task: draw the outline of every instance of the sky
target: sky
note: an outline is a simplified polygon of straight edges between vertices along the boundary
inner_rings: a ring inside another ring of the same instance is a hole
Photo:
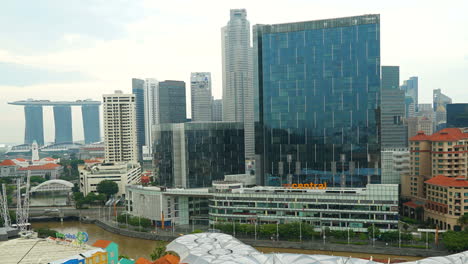
[[[419,100],[422,104],[431,102],[433,89],[440,88],[457,103],[468,102],[468,1],[462,0],[437,1],[401,0],[384,1],[366,0],[268,0],[232,0],[174,0],[168,1],[146,0],[44,0],[29,1],[27,6],[23,1],[2,1],[0,12],[0,143],[22,143],[24,138],[24,112],[21,106],[8,105],[7,102],[28,99],[70,100],[87,99],[101,100],[103,94],[119,90],[131,93],[131,78],[155,78],[159,80],[182,80],[189,84],[190,72],[212,72],[214,98],[221,98],[221,29],[229,19],[229,9],[246,8],[250,25],[284,23],[369,14],[381,14],[381,65],[400,65],[400,82],[412,76],[419,76]],[[50,107],[44,109],[45,140],[51,142],[54,137],[53,115]],[[73,108],[73,131],[75,141],[83,138],[81,115],[79,108]],[[187,85],[187,100],[189,105],[189,85]]]

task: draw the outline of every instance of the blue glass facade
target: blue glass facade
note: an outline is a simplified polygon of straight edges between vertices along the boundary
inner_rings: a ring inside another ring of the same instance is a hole
[[[354,17],[275,25],[254,25],[254,81],[255,100],[256,138],[256,152],[260,158],[262,183],[266,185],[277,185],[289,183],[313,182],[318,183],[326,182],[332,186],[363,186],[369,181],[373,183],[380,183],[380,148],[379,144],[380,122],[380,21],[379,14]]]
[[[142,160],[142,146],[146,144],[145,141],[145,128],[144,119],[145,121],[144,114],[144,80],[133,78],[132,81],[132,92],[135,96],[136,114],[137,137],[137,143],[139,160]]]
[[[25,116],[25,137],[24,144],[32,144],[35,140],[40,146],[44,145],[44,139],[43,116],[43,110],[42,106],[28,105],[24,106]]]
[[[55,143],[73,142],[72,125],[72,117],[71,106],[64,105],[62,106],[54,106],[53,109],[54,116],[55,132]]]
[[[100,126],[100,114],[99,105],[84,105],[81,107],[84,133],[84,139],[86,144],[95,143],[95,142],[101,142]]]

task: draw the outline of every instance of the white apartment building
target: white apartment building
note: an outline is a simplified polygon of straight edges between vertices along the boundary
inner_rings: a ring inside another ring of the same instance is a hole
[[[381,184],[400,184],[401,175],[409,175],[410,171],[410,154],[408,148],[386,148],[381,151],[382,165]]]
[[[115,94],[107,94],[103,95],[104,132],[105,154],[105,162],[124,162],[137,163],[138,159],[136,124],[136,119],[135,94],[123,94],[122,91],[115,91]]]
[[[144,118],[145,140],[145,144],[142,148],[143,160],[152,160],[153,141],[152,126],[159,123],[159,80],[151,78],[146,78],[144,84]]]
[[[119,188],[117,195],[121,196],[125,193],[126,189],[126,185],[135,184],[140,183],[141,171],[141,166],[137,163],[133,164],[127,163],[105,163],[101,164],[97,164],[93,166],[89,167],[84,167],[79,169],[80,175],[80,190],[85,196],[91,192],[97,192],[96,188],[98,184],[102,181],[107,180],[113,181],[117,183]]]
[[[192,121],[212,121],[212,100],[211,73],[207,72],[191,72],[191,115]]]

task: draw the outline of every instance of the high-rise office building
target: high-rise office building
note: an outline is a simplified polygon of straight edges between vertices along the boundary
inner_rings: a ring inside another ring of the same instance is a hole
[[[144,82],[144,121],[145,139],[145,143],[142,149],[142,158],[147,161],[152,160],[153,144],[153,133],[152,129],[153,125],[158,124],[160,119],[159,114],[159,84],[158,80],[151,78],[147,78]]]
[[[403,84],[400,88],[401,89],[404,91],[405,91],[405,96],[410,97],[412,98],[415,110],[416,113],[418,110],[418,77],[410,77],[409,80],[405,80]]]
[[[272,25],[255,25],[253,29],[254,57],[254,83],[256,111],[256,152],[260,157],[261,182],[269,185],[302,182],[327,183],[331,186],[363,186],[367,183],[380,183],[380,144],[379,139],[380,121],[380,15],[365,15],[352,17]]]
[[[107,94],[103,95],[103,100],[104,104],[103,108],[104,120],[104,132],[105,154],[105,162],[125,162],[136,163],[138,160],[137,135],[136,115],[135,94],[123,94],[122,91],[115,91],[115,94]]]
[[[244,123],[245,137],[245,144],[246,158],[253,158],[254,154],[254,120],[252,78],[252,61],[251,59],[252,49],[250,45],[250,24],[247,18],[247,13],[245,9],[232,9],[230,12],[230,19],[227,25],[222,28],[222,49],[223,93],[223,121],[232,121]]]
[[[441,89],[434,89],[433,92],[433,109],[436,111],[439,106],[443,106],[445,109],[447,104],[451,104],[452,103],[452,99],[446,95],[441,92]]]
[[[222,107],[223,103],[222,99],[213,99],[212,102],[212,121],[222,121]]]
[[[405,112],[405,98],[404,91],[399,89],[399,66],[382,66],[382,79],[381,102],[381,142],[382,148],[397,148],[406,147],[408,142],[407,137],[407,127],[404,122]]]
[[[191,75],[191,121],[211,121],[212,117],[212,103],[211,80],[211,73],[207,72],[192,72]]]
[[[185,82],[181,81],[168,80],[161,82],[159,82],[157,107],[158,111],[156,114],[157,119],[155,124],[174,123],[184,123],[187,121],[186,114],[186,97]]]
[[[408,175],[410,170],[410,154],[408,148],[387,148],[382,150],[381,154],[382,164],[382,169],[381,184],[400,184],[400,178]]]
[[[468,127],[468,104],[466,103],[461,103],[457,104],[447,104],[447,127],[451,128],[456,127],[454,128],[459,128]]]
[[[212,181],[219,180],[224,180],[225,175],[245,173],[244,142],[243,143],[244,135],[242,123],[232,122],[190,122],[182,124],[161,124],[154,126],[155,142],[155,146],[154,161],[159,172],[160,182],[161,186],[174,187],[192,188],[201,187],[211,187]]]
[[[145,144],[145,134],[144,103],[144,80],[132,78],[132,92],[135,96],[135,108],[136,122],[137,140],[138,156],[138,160],[142,160],[142,148]]]

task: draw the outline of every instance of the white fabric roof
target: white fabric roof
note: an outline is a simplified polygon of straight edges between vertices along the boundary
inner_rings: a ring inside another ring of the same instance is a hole
[[[197,233],[183,236],[176,239],[167,245],[167,250],[176,252],[181,258],[180,263],[197,264],[206,264],[210,263],[217,264],[289,264],[295,263],[308,264],[381,264],[381,263],[363,259],[324,255],[289,254],[264,254],[258,251],[254,248],[229,235],[220,233]],[[400,264],[464,264],[468,263],[468,251],[456,254],[442,257],[433,257],[411,262],[405,262]]]

